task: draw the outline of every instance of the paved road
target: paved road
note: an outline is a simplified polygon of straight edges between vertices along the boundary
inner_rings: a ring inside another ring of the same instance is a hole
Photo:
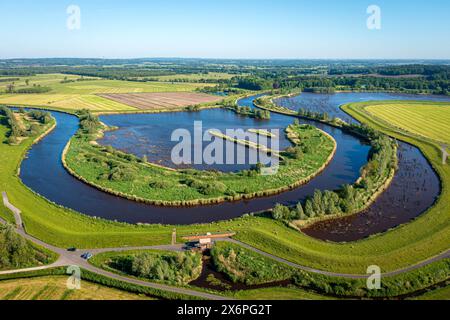
[[[35,270],[41,270],[61,266],[76,265],[89,271],[122,281],[162,290],[194,296],[206,299],[222,300],[229,299],[221,296],[196,291],[187,289],[152,283],[122,276],[115,274],[93,266],[79,256],[83,252],[69,252],[65,249],[56,247],[46,243],[26,233],[21,222],[20,210],[14,207],[8,200],[6,193],[2,192],[3,202],[14,214],[16,218],[17,227],[16,232],[28,240],[58,254],[59,258],[56,262],[51,265],[27,269],[6,271],[0,272],[0,274],[10,274]],[[247,244],[233,239],[228,238],[226,239],[217,239],[217,241],[224,241],[234,243],[269,258],[295,268],[313,273],[330,276],[353,279],[366,279],[368,275],[361,275],[330,272],[300,265],[268,253],[253,247]],[[88,249],[82,251],[94,254],[98,254],[104,252],[121,252],[131,250],[152,250],[175,251],[183,251],[182,244],[178,245],[169,245],[153,246],[131,247]],[[382,276],[393,276],[414,270],[430,264],[450,257],[450,249],[441,254],[414,265],[398,270],[386,273]],[[0,224],[6,222],[0,218]]]

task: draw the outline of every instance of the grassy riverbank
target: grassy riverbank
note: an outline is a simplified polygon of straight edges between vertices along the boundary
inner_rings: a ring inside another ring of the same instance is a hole
[[[165,206],[190,206],[228,201],[234,201],[277,194],[297,187],[311,180],[318,172],[322,171],[332,158],[336,147],[335,142],[332,138],[315,127],[296,125],[290,127],[290,139],[304,149],[300,157],[292,157],[286,151],[280,154],[287,159],[281,162],[278,172],[273,175],[261,175],[258,168],[234,173],[211,172],[192,170],[171,170],[148,163],[131,155],[127,155],[112,148],[99,146],[92,142],[93,136],[85,133],[81,132],[72,139],[64,154],[64,163],[69,172],[80,179],[106,192],[141,202]],[[96,139],[99,134],[94,135]]]

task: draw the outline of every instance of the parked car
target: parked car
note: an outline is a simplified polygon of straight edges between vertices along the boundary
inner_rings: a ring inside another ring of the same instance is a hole
[[[94,256],[90,253],[89,252],[82,254],[81,257],[86,260],[88,260],[92,258]]]
[[[78,250],[74,247],[71,247],[67,249],[67,251],[71,252],[75,252]]]

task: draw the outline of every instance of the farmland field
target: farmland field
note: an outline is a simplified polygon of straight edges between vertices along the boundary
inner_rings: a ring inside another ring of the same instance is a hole
[[[181,107],[186,107],[190,105],[195,105],[204,103],[217,102],[223,99],[223,98],[211,95],[197,93],[183,92],[178,93],[176,92],[167,92],[165,93],[140,93],[118,94],[101,94],[100,96],[104,98],[109,99],[114,102],[145,110],[177,109]]]
[[[436,141],[450,144],[450,104],[425,103],[421,102],[419,103],[389,104],[384,104],[369,106],[366,109],[369,113],[376,117],[393,124],[398,127],[412,133],[418,134]]]
[[[44,74],[27,77],[20,77],[16,80],[0,82],[0,104],[23,105],[42,107],[60,108],[69,110],[88,109],[95,111],[131,111],[136,109],[128,105],[101,97],[97,94],[143,93],[168,92],[188,92],[206,86],[212,86],[215,84],[179,83],[155,82],[137,82],[114,80],[108,80],[70,75],[58,74]],[[5,93],[7,86],[13,83],[15,89],[23,89],[37,85],[50,88],[49,92],[38,94],[9,94]],[[15,79],[11,77],[1,77],[8,79]],[[28,79],[28,86],[25,84]]]
[[[46,276],[37,278],[0,281],[0,300],[140,300],[149,299],[149,297],[130,293],[85,281],[82,281],[80,290],[71,290],[67,289],[66,282],[68,278],[64,276]]]

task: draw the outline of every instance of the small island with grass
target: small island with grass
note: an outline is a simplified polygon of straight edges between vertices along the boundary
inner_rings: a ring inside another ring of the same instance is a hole
[[[63,154],[63,163],[67,170],[73,175],[81,180],[106,192],[140,202],[164,206],[191,206],[218,203],[267,196],[284,192],[290,190],[308,182],[324,169],[333,158],[336,148],[336,143],[331,136],[311,125],[302,125],[297,122],[287,128],[286,133],[293,146],[279,153],[281,159],[278,173],[269,176],[261,175],[262,166],[257,165],[253,168],[235,173],[228,173],[212,171],[202,171],[190,169],[176,170],[159,166],[148,162],[131,154],[127,154],[108,146],[101,146],[96,141],[102,136],[104,131],[110,129],[100,122],[97,116],[87,111],[83,111],[79,113],[80,119],[80,130],[70,141]]]

